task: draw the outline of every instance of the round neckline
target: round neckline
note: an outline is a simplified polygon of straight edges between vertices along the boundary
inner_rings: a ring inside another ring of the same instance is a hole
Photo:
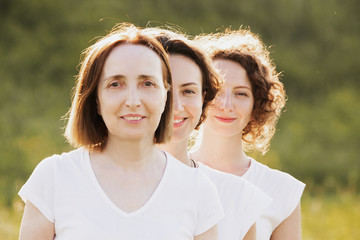
[[[243,177],[248,174],[248,172],[252,171],[255,160],[252,158],[248,156],[249,160],[250,160],[249,165],[249,166],[245,172],[241,176],[234,174],[233,175],[241,177]],[[205,166],[210,168],[212,167],[207,166],[207,165],[200,162],[194,161],[191,156],[191,152],[189,150],[188,154],[189,158],[195,162],[196,164],[196,168],[199,168],[202,164],[204,168]],[[228,173],[231,174],[233,173]],[[219,169],[218,171],[220,171]]]
[[[89,174],[91,181],[93,184],[98,193],[108,206],[115,210],[117,213],[126,217],[133,217],[139,215],[145,211],[147,210],[156,199],[161,192],[161,190],[166,181],[167,177],[168,178],[169,167],[170,160],[169,162],[169,157],[166,152],[163,152],[166,158],[166,163],[165,168],[163,174],[159,183],[150,197],[141,207],[133,211],[129,212],[127,212],[123,210],[119,207],[110,199],[101,186],[96,176],[93,168],[92,167],[90,159],[90,152],[88,151],[84,151],[84,157],[86,165],[87,170]]]
[[[248,172],[252,171],[255,160],[253,158],[249,157],[248,157],[250,160],[250,164],[248,168],[245,172],[241,177],[245,177],[246,175],[251,174]]]

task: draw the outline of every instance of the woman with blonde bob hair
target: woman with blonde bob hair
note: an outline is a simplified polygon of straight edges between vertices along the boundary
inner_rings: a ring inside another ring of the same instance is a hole
[[[301,222],[300,199],[305,185],[286,173],[271,169],[246,155],[245,151],[258,151],[265,154],[269,147],[270,141],[275,132],[275,126],[286,100],[285,91],[274,65],[270,58],[268,50],[258,36],[246,29],[234,30],[227,29],[223,32],[195,37],[196,41],[205,47],[213,62],[224,80],[222,89],[212,103],[207,112],[208,117],[204,123],[202,140],[198,148],[192,155],[194,159],[212,168],[239,176],[251,182],[267,193],[274,200],[256,224],[257,239],[301,239]]]
[[[19,194],[26,203],[20,233],[20,239],[127,239],[131,240],[148,239],[164,240],[173,239],[217,239],[217,223],[223,216],[223,211],[214,185],[199,172],[183,165],[169,154],[156,148],[155,143],[164,143],[170,138],[173,114],[172,107],[171,75],[167,54],[157,40],[143,30],[130,24],[120,24],[107,35],[85,50],[83,59],[77,81],[65,135],[69,142],[77,149],[70,152],[52,156],[41,161],[20,191]]]

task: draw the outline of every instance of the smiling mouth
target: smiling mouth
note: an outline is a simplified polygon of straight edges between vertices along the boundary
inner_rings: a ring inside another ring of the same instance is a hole
[[[174,127],[179,127],[183,125],[186,119],[187,121],[187,118],[176,118],[178,119],[174,119]]]
[[[140,120],[143,118],[141,117],[123,117],[123,119],[131,121],[135,121]]]
[[[135,124],[140,123],[145,117],[141,115],[127,115],[120,117],[128,123],[133,124]]]
[[[215,116],[216,119],[222,122],[226,123],[230,123],[236,120],[236,118],[232,118],[222,117]]]

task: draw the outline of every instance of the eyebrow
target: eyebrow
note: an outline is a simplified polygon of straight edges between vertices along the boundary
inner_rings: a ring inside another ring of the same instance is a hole
[[[249,90],[252,90],[252,88],[247,86],[237,86],[233,89],[238,89],[245,88]]]
[[[106,82],[110,80],[115,80],[113,79],[120,80],[125,79],[125,76],[123,75],[113,75],[115,76],[111,76],[104,79],[105,83]]]
[[[187,87],[185,86],[195,85],[197,86],[200,85],[194,82],[188,82],[190,83],[185,83],[180,86],[183,87]]]
[[[148,79],[152,80],[156,80],[157,78],[157,77],[150,75],[149,75],[144,74],[140,75],[138,79],[141,80]]]
[[[118,74],[118,75],[111,76],[104,79],[104,81],[115,80],[123,80],[127,78],[123,75]],[[149,75],[143,74],[138,77],[139,80],[149,79],[151,80],[158,79],[154,76]]]

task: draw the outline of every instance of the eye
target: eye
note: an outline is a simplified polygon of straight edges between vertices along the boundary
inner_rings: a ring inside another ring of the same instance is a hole
[[[123,85],[121,83],[117,81],[114,81],[110,83],[109,86],[109,87],[114,88],[120,87]]]
[[[247,97],[249,95],[245,92],[237,92],[236,91],[235,96],[240,96],[238,97],[243,96]]]
[[[145,87],[149,87],[156,86],[155,83],[149,80],[145,80],[147,81],[144,81],[140,84]]]
[[[194,90],[190,89],[186,89],[181,92],[185,95],[189,95],[196,94],[196,92]]]

